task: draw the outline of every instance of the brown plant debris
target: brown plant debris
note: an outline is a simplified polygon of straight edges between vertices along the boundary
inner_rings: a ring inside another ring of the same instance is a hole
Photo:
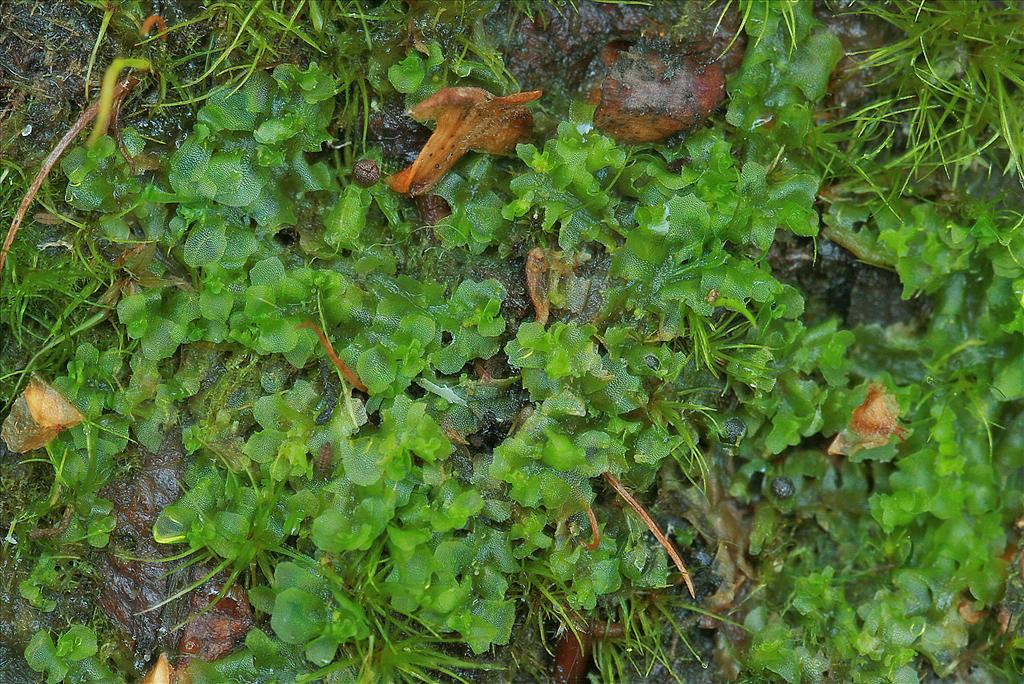
[[[548,321],[549,313],[548,288],[548,263],[544,250],[540,248],[532,248],[526,257],[525,273],[526,283],[529,296],[535,311],[535,321],[543,326]]]
[[[860,450],[880,447],[888,444],[893,434],[902,440],[907,431],[898,424],[899,406],[895,398],[882,384],[871,384],[868,388],[867,396],[863,403],[854,410],[850,422],[834,439],[828,449],[830,455],[852,455]]]
[[[445,87],[411,109],[408,114],[417,121],[436,121],[437,126],[414,162],[403,170],[391,176],[387,182],[394,191],[415,196],[427,193],[466,152],[472,150],[493,154],[505,154],[511,151],[517,143],[528,137],[532,131],[533,117],[524,104],[538,99],[543,93],[539,90],[517,93],[500,98],[483,89],[468,87]]]
[[[680,572],[691,596],[695,599],[695,590],[690,575],[681,558],[671,542],[646,510],[628,491],[617,478],[608,472],[604,472],[604,477],[626,503],[630,505],[643,521],[668,554]]]
[[[335,352],[329,340],[321,329],[315,324],[310,321],[304,321],[294,326],[298,329],[309,329],[315,333],[325,351],[334,365],[351,385],[362,392],[366,392],[367,388],[357,375]]]
[[[624,143],[638,143],[658,141],[680,131],[689,130],[701,124],[721,102],[725,95],[724,71],[718,63],[705,61],[700,55],[686,54],[683,48],[665,40],[644,39],[627,50],[620,50],[617,44],[602,52],[602,58],[609,66],[609,73],[601,85],[598,105],[594,117],[595,127]]]
[[[12,452],[24,453],[46,446],[64,430],[75,426],[82,422],[84,418],[80,411],[59,392],[43,380],[34,376],[22,394],[14,403],[8,416],[4,421],[0,435]]]
[[[174,668],[171,667],[166,654],[162,652],[157,659],[153,667],[142,681],[142,684],[171,684],[171,675],[174,674]]]
[[[586,548],[589,550],[596,550],[600,544],[600,535],[597,518],[591,506],[587,505],[586,511],[592,534],[592,541],[586,544]]]

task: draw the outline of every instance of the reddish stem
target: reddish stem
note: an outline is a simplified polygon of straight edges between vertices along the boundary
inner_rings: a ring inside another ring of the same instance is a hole
[[[80,116],[68,131],[57,144],[44,161],[18,208],[0,252],[0,271],[2,271],[7,255],[27,212],[35,197],[49,173],[62,155],[77,137],[97,115],[99,108],[98,98]],[[113,101],[116,107],[138,82],[137,78],[130,76],[122,80],[116,87],[113,94]]]
[[[332,362],[352,386],[361,391],[367,392],[367,387],[362,382],[358,376],[335,352],[330,342],[324,333],[317,325],[310,321],[304,321],[294,326],[298,329],[309,329],[313,331],[319,339],[322,346]]]
[[[620,481],[609,472],[605,472],[604,477],[624,500],[633,508],[666,551],[682,575],[691,597],[695,598],[695,590],[689,573],[674,546],[643,507],[625,488]]]
[[[620,622],[606,623],[602,623],[592,622],[590,628],[590,635],[595,639],[601,640],[606,639],[619,639],[626,635],[625,624]]]
[[[140,35],[148,35],[154,26],[157,26],[158,30],[158,37],[166,43],[167,38],[166,33],[167,29],[167,25],[165,20],[160,15],[152,14],[143,22],[140,28]]]
[[[582,680],[590,664],[591,650],[591,640],[588,632],[580,632],[578,636],[570,630],[566,630],[557,642],[551,672],[551,683],[556,684],[576,684]]]

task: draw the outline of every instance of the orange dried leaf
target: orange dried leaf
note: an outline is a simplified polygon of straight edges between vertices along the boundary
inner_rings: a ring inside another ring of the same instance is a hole
[[[902,439],[906,431],[898,424],[899,406],[895,398],[882,384],[871,384],[868,389],[868,393],[864,402],[854,410],[849,424],[835,437],[827,452],[832,455],[851,455],[860,450],[880,447],[888,444],[891,436],[895,435]]]
[[[17,453],[23,453],[46,446],[62,431],[78,425],[84,418],[80,411],[55,389],[44,381],[37,377],[33,377],[23,393],[14,403],[10,413],[4,421],[0,434],[10,450]]]
[[[412,165],[390,177],[387,182],[393,190],[415,196],[427,193],[467,151],[474,150],[494,154],[504,154],[510,152],[516,144],[530,135],[533,124],[532,114],[523,105],[540,97],[543,91],[527,91],[499,98],[481,88],[455,87],[442,89],[410,110],[409,114],[419,122],[434,120],[438,125]]]
[[[170,684],[171,680],[171,675],[174,674],[174,669],[170,665],[166,654],[161,653],[153,667],[143,680],[141,684]]]

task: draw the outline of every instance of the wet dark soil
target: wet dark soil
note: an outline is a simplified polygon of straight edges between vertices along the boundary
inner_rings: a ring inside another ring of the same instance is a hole
[[[152,527],[162,509],[176,500],[181,492],[180,480],[184,464],[184,453],[179,430],[168,435],[156,453],[142,452],[140,469],[126,480],[110,484],[107,495],[113,502],[117,525],[112,536],[111,553],[104,554],[97,568],[101,580],[99,602],[105,612],[120,631],[129,650],[135,654],[139,667],[165,647],[164,622],[161,610],[145,612],[168,597],[170,585],[168,572],[171,568],[165,564],[138,559],[159,559],[167,551],[153,540]]]
[[[844,329],[876,324],[884,327],[894,324],[902,324],[912,327],[926,319],[932,308],[931,299],[923,296],[907,300],[902,298],[903,286],[895,273],[859,261],[845,249],[823,237],[816,240],[779,234],[766,257],[777,278],[798,288],[805,298],[805,319],[810,325],[838,316]]]

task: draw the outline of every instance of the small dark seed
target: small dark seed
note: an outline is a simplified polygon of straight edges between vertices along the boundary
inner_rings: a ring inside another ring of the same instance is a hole
[[[376,162],[372,159],[361,159],[353,166],[353,178],[355,183],[362,187],[368,187],[377,183],[380,177],[380,171]]]
[[[795,492],[795,488],[794,484],[790,478],[783,476],[773,478],[771,485],[773,493],[780,499],[787,499],[793,496]]]

